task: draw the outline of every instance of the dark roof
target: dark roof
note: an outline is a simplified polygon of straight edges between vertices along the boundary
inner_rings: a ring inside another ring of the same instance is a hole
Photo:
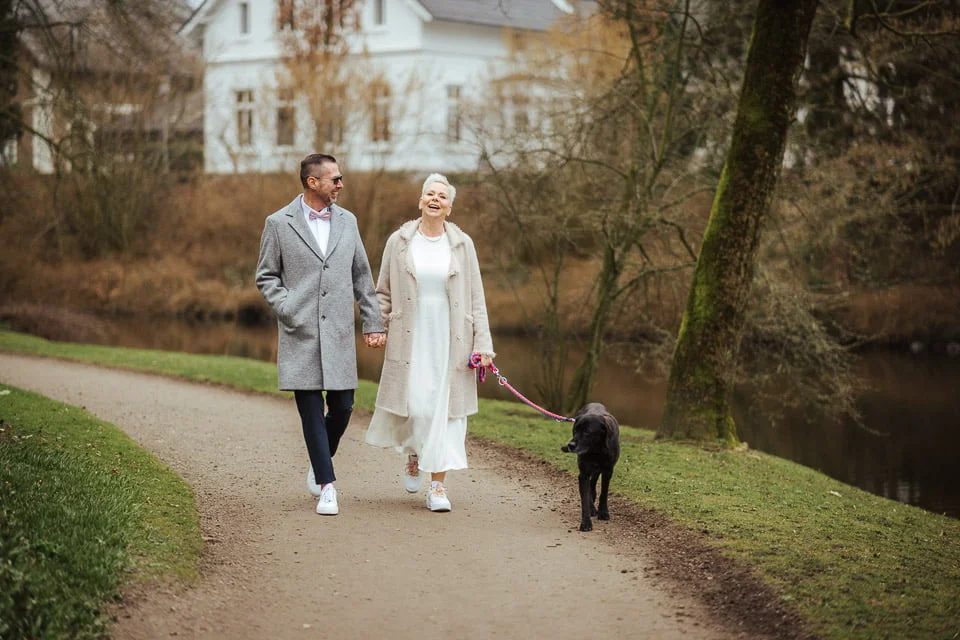
[[[540,31],[545,31],[559,18],[566,14],[551,0],[419,0],[419,2],[431,15],[436,20],[509,27]]]

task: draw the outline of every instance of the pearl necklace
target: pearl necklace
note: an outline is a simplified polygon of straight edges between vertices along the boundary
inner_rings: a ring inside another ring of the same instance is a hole
[[[437,236],[428,236],[422,232],[422,224],[418,224],[417,233],[426,240],[432,242],[438,242],[445,236],[444,232]]]

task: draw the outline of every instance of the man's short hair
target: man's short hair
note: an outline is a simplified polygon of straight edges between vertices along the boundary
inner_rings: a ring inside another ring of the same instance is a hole
[[[307,189],[307,178],[313,175],[312,171],[312,167],[322,165],[328,163],[337,163],[336,158],[331,155],[319,153],[315,153],[306,156],[301,162],[300,175],[301,182],[303,187]]]

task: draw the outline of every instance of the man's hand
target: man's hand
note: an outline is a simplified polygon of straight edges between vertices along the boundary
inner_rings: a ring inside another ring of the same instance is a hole
[[[374,333],[364,334],[366,346],[372,348],[381,348],[385,346],[387,337],[385,333],[380,332]]]

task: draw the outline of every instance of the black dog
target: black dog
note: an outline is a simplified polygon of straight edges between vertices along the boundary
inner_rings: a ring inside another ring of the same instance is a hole
[[[579,474],[578,478],[581,503],[581,518],[580,531],[592,531],[591,516],[596,516],[601,520],[609,520],[608,501],[608,490],[613,470],[619,456],[619,426],[616,418],[609,413],[604,405],[597,403],[589,403],[576,415],[573,427],[573,436],[569,443],[560,448],[564,452],[577,454]],[[599,509],[595,507],[597,480],[602,477],[599,499]]]

